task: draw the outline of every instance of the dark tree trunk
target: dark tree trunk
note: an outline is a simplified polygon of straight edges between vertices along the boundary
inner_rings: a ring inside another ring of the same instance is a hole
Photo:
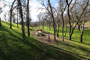
[[[72,39],[72,36],[75,29],[79,22],[78,20],[75,25],[72,29],[70,36],[70,39]]]
[[[83,37],[84,29],[84,21],[83,19],[82,28],[81,32],[80,43],[84,42],[83,41]]]
[[[12,29],[12,16],[13,6],[16,0],[14,0],[11,6],[10,13],[10,29]]]
[[[18,12],[18,7],[17,9],[17,28],[19,28],[18,23],[18,15],[19,17]]]
[[[54,41],[56,41],[56,26],[54,17],[52,7],[50,1],[51,0],[48,0],[48,4],[50,8],[51,13],[50,13],[53,20],[53,24],[54,34]]]
[[[68,10],[67,14],[68,12],[69,24],[69,40],[71,40],[71,34],[72,28],[71,21],[70,12],[69,8],[72,1],[72,0],[70,2],[70,4],[68,0],[66,0],[67,6],[68,4],[68,7],[67,12]]]
[[[72,37],[71,30],[72,28],[70,22],[69,24],[69,40],[71,40],[71,35]]]
[[[13,17],[13,23],[15,23],[15,17]]]
[[[78,24],[78,29],[80,32],[80,24]]]
[[[0,27],[1,25],[1,17],[0,19]]]
[[[71,20],[69,12],[69,5],[68,7],[68,11],[69,23],[69,40],[71,40],[71,31],[72,27],[71,24]]]
[[[24,40],[25,38],[25,30],[24,25],[23,16],[22,7],[21,0],[18,0],[19,11],[21,19],[22,27],[22,34]]]
[[[26,15],[27,19],[27,23],[28,33],[29,38],[30,36],[30,28],[29,30],[30,23],[29,12],[29,0],[27,0],[27,17]]]
[[[12,8],[10,11],[10,29],[12,29]]]
[[[58,24],[57,35],[58,38],[59,36],[59,22]]]

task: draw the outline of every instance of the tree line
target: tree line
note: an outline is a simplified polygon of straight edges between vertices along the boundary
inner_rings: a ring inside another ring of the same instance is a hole
[[[82,44],[83,40],[83,36],[85,28],[85,23],[89,21],[90,21],[90,17],[89,19],[90,13],[90,0],[76,0],[78,1],[74,0],[58,0],[58,7],[56,7],[53,5],[52,4],[51,0],[46,0],[48,1],[44,0],[38,0],[44,8],[42,9],[46,11],[44,13],[40,13],[38,16],[40,25],[42,25],[44,29],[44,26],[48,26],[50,29],[52,25],[53,26],[54,34],[54,39],[56,42],[56,36],[59,37],[59,34],[60,30],[59,32],[60,28],[59,30],[60,26],[62,29],[62,39],[64,42],[64,38],[66,34],[65,29],[69,28],[69,33],[68,31],[69,35],[68,40],[72,40],[72,35],[74,34],[74,30],[77,28],[80,32],[81,30],[80,41]]]

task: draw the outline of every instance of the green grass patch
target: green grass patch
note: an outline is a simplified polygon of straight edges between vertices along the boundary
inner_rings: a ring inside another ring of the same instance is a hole
[[[72,54],[79,56],[79,57],[88,59],[90,55],[90,30],[85,30],[84,33],[83,39],[83,43],[80,43],[80,37],[81,31],[80,31],[76,29],[75,28],[74,34],[72,36],[72,41],[67,43],[63,42],[58,43],[57,42],[56,47],[58,47],[62,49],[71,53]],[[54,33],[53,30],[52,26],[50,31],[49,27],[45,26],[44,29],[44,31],[52,33]],[[65,39],[69,40],[68,39],[69,32],[68,34],[69,31],[69,28],[67,28]],[[59,32],[60,37],[62,37],[62,27],[61,29],[60,27]],[[42,29],[41,26],[40,28],[36,28],[38,29]]]
[[[19,24],[19,28],[15,28],[17,27],[16,24],[13,24],[13,29],[9,29],[9,22],[2,22],[2,26],[0,28],[0,60],[61,60],[59,59],[64,60],[71,60],[69,59],[74,60],[80,60],[80,58],[71,54],[67,52],[67,53],[63,51],[60,51],[63,49],[58,50],[58,49],[52,46],[48,45],[47,45],[36,40],[36,37],[33,36],[29,37],[26,36],[25,40],[23,39],[22,38],[22,34],[21,27]]]

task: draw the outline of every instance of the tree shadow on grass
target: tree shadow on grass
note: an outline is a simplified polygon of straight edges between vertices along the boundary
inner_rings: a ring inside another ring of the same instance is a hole
[[[62,51],[61,52],[59,48],[59,50],[56,48],[52,46],[50,46],[35,40],[35,39],[31,37],[31,38],[26,37],[24,41],[21,37],[20,39],[21,34],[21,33],[18,32],[14,30],[13,31],[19,35],[20,35],[20,36],[18,36],[13,33],[9,30],[3,26],[4,27],[0,27],[1,30],[7,32],[8,32],[9,35],[7,37],[7,34],[4,38],[2,34],[2,37],[5,39],[2,39],[3,43],[1,44],[3,44],[7,47],[5,47],[7,52],[7,54],[6,54],[8,58],[11,58],[8,60],[12,59],[10,60],[50,60],[47,58],[51,58],[55,60],[81,60],[79,58],[68,53],[69,52],[66,53]],[[5,60],[4,57],[6,57],[5,54],[4,55],[2,50],[0,51],[2,51],[1,55],[3,55],[2,58]],[[4,49],[3,45],[2,46]]]
[[[69,47],[74,48],[78,50],[78,49],[83,51],[86,52],[90,53],[90,49],[84,47],[78,46],[80,45],[76,46],[70,45],[70,44],[59,41],[58,42],[57,44],[61,44]],[[77,55],[78,57],[86,59],[87,58],[85,58],[81,56]],[[69,52],[72,54],[75,54],[71,52]],[[78,51],[78,53],[79,53],[79,52]]]

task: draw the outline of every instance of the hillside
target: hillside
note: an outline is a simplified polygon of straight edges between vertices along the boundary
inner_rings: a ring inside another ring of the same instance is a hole
[[[27,35],[24,41],[22,38],[22,36],[20,26],[18,27],[20,28],[16,28],[16,24],[13,24],[13,29],[11,29],[13,30],[9,29],[9,23],[7,22],[2,22],[2,26],[0,28],[0,60],[78,60],[80,59],[76,57],[71,55],[67,52],[68,53],[61,51],[63,50],[59,50],[59,49],[52,46],[47,45],[43,43],[41,43],[34,38],[36,37],[27,37]]]
[[[83,37],[83,43],[80,43],[80,37],[81,31],[80,31],[76,29],[75,29],[74,33],[72,37],[72,40],[71,41],[69,40],[68,39],[69,32],[68,34],[69,30],[69,28],[67,28],[65,39],[64,43],[62,40],[62,30],[60,27],[59,31],[59,35],[61,36],[57,37],[56,37],[58,42],[53,44],[48,42],[49,41],[44,40],[47,38],[45,37],[44,36],[42,41],[40,37],[39,41],[50,44],[50,45],[54,45],[56,47],[69,52],[70,53],[79,57],[82,59],[84,58],[85,60],[88,59],[89,59],[90,55],[90,28],[86,29],[85,29]],[[53,38],[53,29],[52,27],[50,31],[49,28],[50,27],[45,26],[44,29],[42,27],[42,26],[39,27],[35,28],[37,27],[33,28],[36,30],[36,29],[40,29],[45,31],[46,32],[50,32],[51,33],[50,37],[50,41],[51,41],[55,40]],[[47,36],[48,36],[48,35],[47,34]]]

